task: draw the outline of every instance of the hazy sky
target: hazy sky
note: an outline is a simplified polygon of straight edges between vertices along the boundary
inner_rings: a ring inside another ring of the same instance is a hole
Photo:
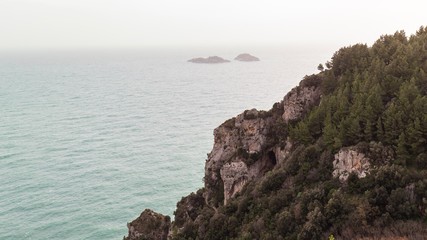
[[[344,1],[332,0],[310,1],[278,1],[266,0],[260,1],[240,0],[97,0],[0,0],[0,50],[30,49],[105,48],[169,47],[206,46],[232,46],[308,44],[319,44],[347,45],[361,42],[370,44],[382,34],[402,29],[409,34],[414,32],[422,25],[427,25],[427,1],[394,1],[372,0]]]

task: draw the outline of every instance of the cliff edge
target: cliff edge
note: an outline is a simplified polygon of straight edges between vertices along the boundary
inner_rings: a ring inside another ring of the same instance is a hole
[[[343,48],[336,52],[320,73],[306,77],[269,111],[248,110],[226,121],[214,130],[214,144],[205,164],[204,188],[183,198],[178,202],[174,220],[148,210],[128,225],[129,234],[125,239],[328,239],[424,239],[427,234],[427,94],[427,28],[422,28],[408,39],[403,32],[383,36],[371,47],[361,44]]]

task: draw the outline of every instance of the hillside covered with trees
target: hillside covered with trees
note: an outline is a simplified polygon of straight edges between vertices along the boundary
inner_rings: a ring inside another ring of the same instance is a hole
[[[359,44],[342,48],[335,53],[329,62],[319,66],[320,73],[305,77],[296,92],[306,88],[320,89],[320,99],[318,103],[310,107],[297,119],[283,120],[283,103],[277,103],[269,112],[261,112],[256,117],[264,120],[268,126],[265,145],[259,153],[239,149],[232,159],[242,159],[247,167],[265,159],[271,159],[271,165],[264,164],[260,175],[246,180],[241,190],[235,193],[224,203],[224,182],[219,178],[205,176],[205,188],[184,198],[178,203],[170,233],[172,239],[371,239],[385,238],[426,239],[427,233],[427,28],[422,27],[413,35],[408,38],[402,30],[391,35],[381,36],[373,45]],[[343,178],[336,174],[337,153],[350,149],[369,160],[369,169],[361,175],[351,171]],[[231,129],[236,128],[230,120],[222,125]],[[277,157],[285,148],[288,153],[282,160]],[[245,119],[251,119],[246,111]]]

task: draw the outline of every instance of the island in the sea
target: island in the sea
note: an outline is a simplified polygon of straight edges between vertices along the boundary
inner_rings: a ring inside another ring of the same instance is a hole
[[[244,54],[240,54],[235,58],[234,59],[234,60],[246,62],[259,61],[260,61],[260,59],[247,53],[242,53]]]
[[[221,63],[225,63],[230,62],[230,61],[217,56],[210,56],[206,58],[198,57],[200,58],[195,58],[188,60],[188,62],[197,63],[214,64]]]

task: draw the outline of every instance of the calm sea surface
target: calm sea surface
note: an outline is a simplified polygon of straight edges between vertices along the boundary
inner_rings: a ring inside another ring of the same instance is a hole
[[[267,110],[301,80],[304,75],[314,73],[318,64],[329,59],[333,52],[327,49],[284,48],[253,51],[262,61],[250,63],[236,62],[214,65],[194,64],[185,62],[190,58],[210,55],[202,51],[156,51],[31,54],[10,54],[0,55],[0,239],[120,239],[127,234],[126,223],[134,219],[147,207],[164,214],[172,215],[177,201],[203,185],[204,161],[213,144],[213,129],[226,120],[247,109],[254,108]],[[241,52],[222,50],[214,53],[230,60]]]

